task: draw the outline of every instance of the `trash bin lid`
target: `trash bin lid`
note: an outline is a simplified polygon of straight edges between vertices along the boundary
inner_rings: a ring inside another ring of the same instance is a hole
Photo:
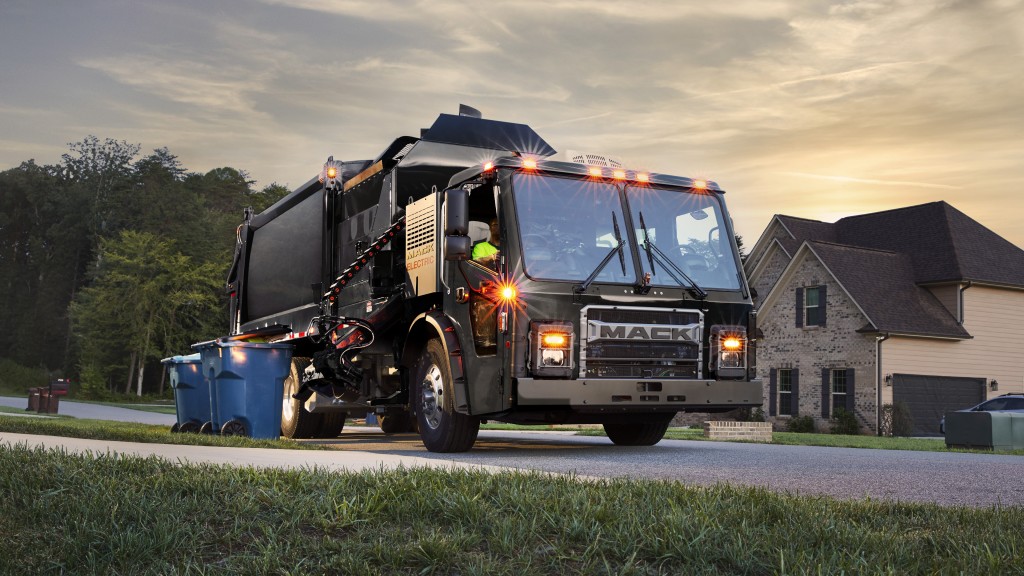
[[[201,362],[201,355],[198,353],[187,355],[178,355],[161,360],[161,364],[176,364],[197,363]]]

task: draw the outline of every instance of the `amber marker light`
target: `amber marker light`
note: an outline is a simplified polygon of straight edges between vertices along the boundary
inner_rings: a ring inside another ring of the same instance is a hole
[[[535,170],[537,167],[537,161],[531,158],[527,158],[522,160],[522,168],[530,170]]]
[[[728,337],[723,340],[722,346],[725,350],[734,351],[741,349],[742,344],[741,340],[737,338],[733,337]]]
[[[483,167],[483,171],[486,172],[490,171],[494,169],[494,165],[493,162],[486,162]]]
[[[595,177],[600,177],[602,176],[602,172],[601,168],[596,166],[593,166],[589,168],[589,172],[590,176]]]
[[[326,171],[327,177],[332,179],[337,177],[337,168],[334,166],[329,166]]]
[[[706,190],[708,186],[707,181],[703,180],[695,180],[693,183],[693,187],[696,189]]]
[[[503,284],[499,289],[499,294],[501,299],[505,302],[511,302],[517,299],[517,291],[514,285],[508,284]]]
[[[626,178],[626,174],[625,170],[614,170],[613,173],[613,178],[617,180],[623,180]]]
[[[645,173],[637,173],[636,176],[636,181],[641,182],[645,183],[649,182],[649,175]]]
[[[545,347],[564,347],[568,341],[568,339],[566,335],[562,333],[553,332],[551,333],[545,333],[542,337],[542,342]]]

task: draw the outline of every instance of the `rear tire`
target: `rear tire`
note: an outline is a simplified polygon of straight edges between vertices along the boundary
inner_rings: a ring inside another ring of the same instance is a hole
[[[456,412],[454,405],[454,395],[453,384],[448,357],[440,341],[432,338],[428,343],[417,365],[413,385],[413,405],[422,441],[429,451],[442,453],[467,451],[472,447],[478,434],[480,422],[479,418]]]
[[[344,412],[333,412],[335,413],[310,414],[321,418],[318,429],[316,433],[313,437],[317,438],[326,439],[337,438],[340,434],[344,427],[347,414]]]
[[[658,443],[664,436],[671,421],[671,415],[667,418],[655,414],[653,418],[643,421],[612,423],[607,423],[603,425],[607,435],[614,444],[622,446],[650,446]]]
[[[312,363],[309,358],[298,357],[292,359],[290,373],[284,382],[283,390],[281,428],[282,436],[292,439],[313,438],[320,430],[323,415],[312,413],[305,409],[304,403],[293,397],[298,391],[301,385],[301,377],[304,369]]]
[[[399,434],[412,432],[414,427],[412,417],[408,412],[403,411],[389,413],[378,417],[380,427],[383,433],[388,434]]]

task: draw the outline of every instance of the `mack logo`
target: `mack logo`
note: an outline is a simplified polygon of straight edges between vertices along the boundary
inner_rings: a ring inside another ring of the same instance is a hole
[[[616,324],[597,322],[589,322],[589,341],[606,339],[623,340],[687,341],[696,341],[700,325],[680,326],[650,325],[640,324]]]

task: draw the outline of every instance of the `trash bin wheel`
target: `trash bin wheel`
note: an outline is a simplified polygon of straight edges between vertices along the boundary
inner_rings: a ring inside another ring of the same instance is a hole
[[[233,419],[226,422],[221,429],[221,434],[225,436],[250,436],[244,423],[235,419]]]
[[[200,426],[198,423],[191,421],[182,423],[178,426],[178,433],[198,433],[200,430]]]
[[[179,432],[179,425],[177,422],[170,428],[170,433],[174,434]]]
[[[199,433],[204,434],[214,434],[214,429],[212,421],[207,421],[202,424],[198,431]]]

